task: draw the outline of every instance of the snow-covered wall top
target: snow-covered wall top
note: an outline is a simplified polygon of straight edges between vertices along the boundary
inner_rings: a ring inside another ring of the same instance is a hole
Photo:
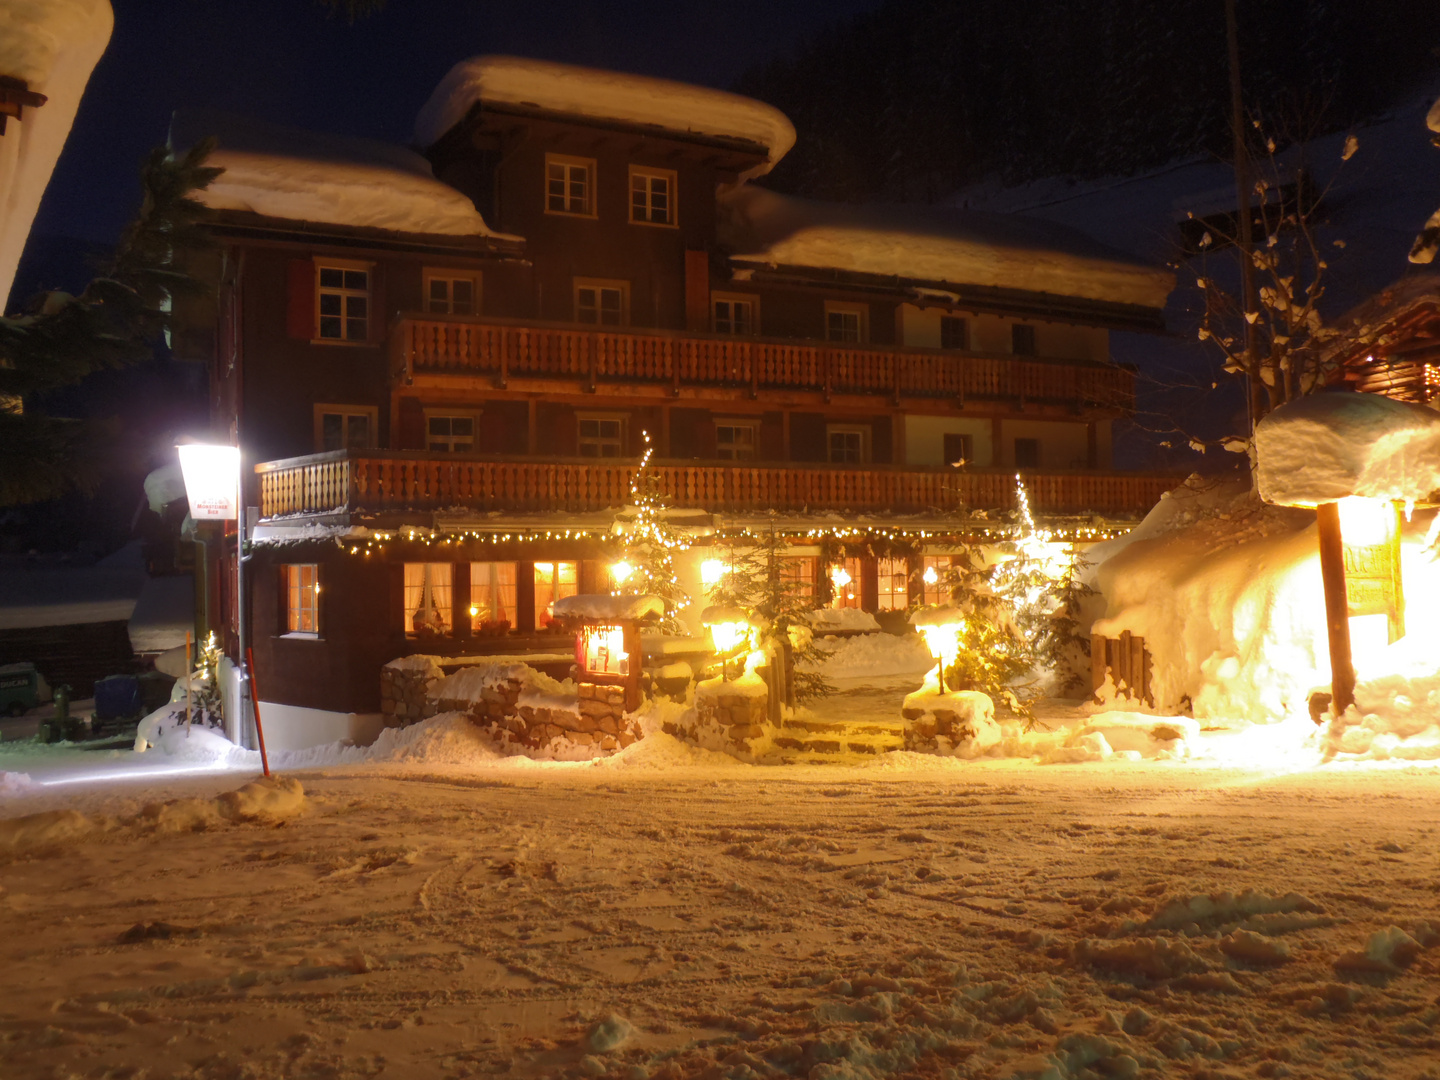
[[[1440,488],[1440,412],[1373,394],[1336,392],[1311,395],[1283,405],[1266,416],[1256,427],[1257,487],[1263,500],[1281,505],[1313,506],[1351,496],[1419,501]]]
[[[108,0],[0,0],[0,75],[24,81],[30,90],[48,97],[43,106],[24,109],[21,119],[10,118],[0,139],[0,314],[13,283],[14,275],[43,194],[74,119],[79,102],[92,71],[108,43],[113,26],[113,14]]]
[[[795,130],[786,116],[772,106],[728,92],[656,78],[519,57],[494,55],[472,58],[456,64],[441,82],[417,116],[415,134],[419,145],[429,147],[464,118],[477,101],[485,105],[510,105],[587,118],[651,126],[663,131],[743,140],[766,148],[769,160],[750,175],[768,172],[795,144]]]
[[[1173,273],[1107,247],[1066,226],[1028,218],[946,208],[840,204],[801,199],[742,184],[720,195],[719,236],[737,262],[836,270],[898,277],[915,281],[1006,288],[1162,309],[1175,282]]]
[[[555,600],[552,611],[557,619],[572,618],[606,621],[641,620],[652,617],[658,617],[664,615],[664,602],[660,597],[652,595],[636,596],[626,596],[591,594],[581,594]]]
[[[198,197],[213,209],[250,211],[270,217],[352,227],[369,227],[413,233],[471,237],[495,237],[469,199],[433,176],[428,161],[409,149],[376,141],[309,132],[210,111],[177,111],[171,125],[170,144],[176,150],[187,148],[207,136],[216,136],[218,146],[209,162],[226,170]]]

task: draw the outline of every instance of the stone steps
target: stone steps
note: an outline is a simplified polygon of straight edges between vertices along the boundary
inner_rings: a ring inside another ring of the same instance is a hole
[[[903,725],[899,723],[874,722],[854,723],[791,720],[784,724],[772,742],[781,758],[787,762],[832,759],[840,755],[857,754],[876,755],[904,748]]]

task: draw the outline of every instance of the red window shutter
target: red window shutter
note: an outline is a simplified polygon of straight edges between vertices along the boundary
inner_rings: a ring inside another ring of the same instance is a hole
[[[707,332],[710,328],[709,256],[707,251],[686,249],[685,257],[686,328],[692,332]]]
[[[315,267],[313,261],[296,259],[289,261],[287,271],[287,333],[289,337],[308,341],[316,336],[315,319]]]

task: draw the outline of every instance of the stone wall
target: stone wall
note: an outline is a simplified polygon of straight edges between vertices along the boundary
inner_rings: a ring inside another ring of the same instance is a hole
[[[1000,742],[1002,732],[993,717],[993,703],[986,694],[976,691],[940,692],[932,688],[933,680],[927,682],[926,689],[907,695],[901,712],[905,722],[904,737],[905,749],[918,752],[970,758],[984,754]]]
[[[386,727],[402,727],[434,715],[437,710],[430,698],[430,691],[443,677],[443,671],[431,656],[415,655],[392,662],[382,667],[380,680],[382,711]]]
[[[719,750],[748,761],[770,749],[776,732],[768,720],[768,694],[764,692],[764,683],[754,676],[745,676],[742,680],[727,681],[717,678],[704,681],[697,686],[694,708],[685,712],[678,721],[666,724],[665,730],[676,737],[708,749]]]

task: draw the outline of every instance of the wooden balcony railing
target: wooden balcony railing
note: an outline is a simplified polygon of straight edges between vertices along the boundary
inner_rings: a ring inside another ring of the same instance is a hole
[[[392,325],[391,372],[402,379],[421,374],[486,375],[502,386],[510,377],[547,377],[577,380],[591,387],[602,381],[649,382],[679,389],[692,386],[739,386],[758,394],[761,389],[811,390],[831,394],[864,394],[906,397],[1002,399],[1064,402],[1124,411],[1134,408],[1134,372],[1128,368],[1090,361],[1041,359],[933,349],[844,346],[831,343],[638,329],[604,330],[570,326],[532,326],[503,321],[431,316],[402,316]]]
[[[336,451],[259,464],[261,514],[266,520],[294,515],[377,513],[462,507],[485,510],[586,512],[618,508],[629,503],[634,462],[485,460],[410,452]],[[1014,472],[872,466],[855,467],[803,464],[706,464],[674,463],[653,466],[673,506],[731,513],[754,511],[808,512],[831,511],[908,513],[1013,508],[1015,496]],[[1025,472],[1032,507],[1041,514],[1143,514],[1183,478],[1156,474],[1085,472]]]

